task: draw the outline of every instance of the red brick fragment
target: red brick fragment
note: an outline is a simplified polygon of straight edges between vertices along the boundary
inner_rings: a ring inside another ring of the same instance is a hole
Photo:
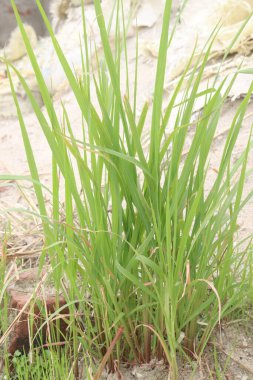
[[[45,321],[45,316],[48,315],[49,322],[42,327],[38,335],[40,339],[34,342],[34,346],[40,346],[49,342],[49,330],[56,326],[55,318],[50,319],[50,314],[54,313],[57,309],[67,304],[63,296],[58,296],[58,303],[56,307],[56,297],[55,292],[52,292],[52,287],[49,291],[45,286],[44,291],[45,295],[43,296],[40,291],[36,296],[36,303],[32,300],[24,311],[22,310],[26,304],[31,298],[34,289],[38,282],[37,269],[31,269],[33,270],[21,274],[16,282],[9,287],[8,291],[10,299],[9,314],[9,319],[12,320],[20,313],[20,314],[10,333],[8,345],[8,352],[12,355],[18,350],[28,353],[30,349],[29,330],[29,320],[31,315],[33,315],[33,335],[35,335]],[[61,340],[65,340],[63,338],[66,334],[67,324],[66,319],[68,319],[69,311],[68,307],[62,309],[57,317]],[[28,291],[22,290],[26,288],[27,284]],[[20,286],[22,289],[18,290]],[[49,294],[47,296],[47,289]],[[31,282],[33,286],[31,288]],[[67,317],[63,319],[64,316]]]

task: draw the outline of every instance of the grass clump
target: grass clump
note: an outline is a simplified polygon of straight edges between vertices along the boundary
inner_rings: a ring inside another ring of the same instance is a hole
[[[87,368],[93,368],[97,379],[106,363],[112,371],[116,363],[148,362],[152,359],[165,360],[170,366],[171,379],[178,378],[177,354],[195,358],[202,353],[215,326],[224,318],[248,304],[248,288],[252,285],[251,262],[246,249],[239,252],[235,244],[238,214],[252,194],[243,197],[243,189],[247,171],[247,159],[251,148],[250,137],[244,153],[234,165],[230,159],[252,94],[253,84],[237,109],[227,137],[217,174],[210,188],[206,187],[211,147],[223,107],[236,75],[231,81],[211,86],[204,92],[199,87],[205,71],[212,45],[212,38],[208,43],[202,60],[188,66],[170,95],[170,99],[164,111],[163,98],[169,36],[171,0],[166,1],[164,13],[152,108],[145,104],[139,116],[136,111],[138,79],[138,62],[136,66],[134,97],[122,96],[120,77],[123,71],[121,55],[127,56],[124,31],[120,30],[119,16],[123,11],[123,3],[118,1],[115,8],[116,20],[115,53],[111,49],[107,29],[99,0],[94,1],[104,54],[103,63],[99,62],[97,73],[92,75],[85,21],[83,16],[84,37],[81,51],[83,64],[82,79],[75,76],[60,47],[40,3],[36,0],[58,57],[82,114],[83,139],[77,139],[64,104],[62,126],[22,23],[15,4],[12,0],[13,7],[48,115],[43,114],[25,80],[15,68],[7,66],[27,156],[44,231],[45,243],[41,264],[49,256],[54,275],[56,290],[61,288],[62,278],[67,278],[68,286],[65,295],[71,306],[78,300],[80,317],[71,319],[74,358],[83,354]],[[47,211],[43,190],[23,116],[12,84],[11,69],[16,71],[29,99],[52,152],[52,215]],[[194,122],[195,131],[187,155],[184,148],[187,134],[193,122],[194,106],[200,95],[204,100],[203,110]],[[149,127],[150,139],[149,152],[144,151],[142,144],[143,130],[147,128],[148,112],[153,113]],[[60,176],[64,184],[65,198],[60,207]],[[91,98],[91,87],[95,87],[96,99]],[[183,91],[183,99],[178,103],[178,97]],[[76,315],[74,306],[71,314]],[[126,93],[131,94],[129,86]]]
[[[73,371],[69,372],[69,359],[66,352],[61,352],[61,357],[54,352],[49,350],[44,350],[41,355],[35,352],[32,363],[27,356],[22,354],[20,351],[16,351],[16,352],[11,360],[11,364],[13,368],[13,373],[16,373],[13,376],[13,380],[34,380],[39,379],[43,380],[50,379],[65,379],[74,380],[75,378]]]

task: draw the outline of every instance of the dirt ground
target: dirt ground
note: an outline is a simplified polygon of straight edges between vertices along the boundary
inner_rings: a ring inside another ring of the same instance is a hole
[[[210,62],[210,69],[206,80],[212,78],[225,48],[226,39],[232,29],[239,25],[247,16],[247,10],[253,7],[252,1],[222,0],[209,1],[189,0],[180,20],[168,57],[168,66],[164,99],[165,103],[174,82],[183,69],[197,38],[199,50],[210,34],[218,19],[224,17],[226,29],[222,28],[217,43],[214,47],[213,58]],[[191,376],[191,368],[181,368],[181,379],[216,379],[215,365],[219,365],[224,379],[245,380],[253,379],[253,349],[252,328],[246,329],[239,323],[223,327],[214,337],[201,361],[195,374]],[[5,66],[0,64],[0,174],[29,175],[19,125],[5,72]],[[138,111],[146,100],[152,101],[152,94],[162,13],[162,1],[144,0],[139,15],[139,35],[140,41]],[[58,63],[48,37],[39,39],[35,52],[42,69],[44,77],[54,99],[54,104],[60,115],[62,100],[67,107],[72,125],[81,126],[81,114]],[[219,127],[212,149],[207,187],[212,184],[214,173],[220,159],[228,130],[237,108],[246,93],[251,77],[239,75],[222,113]],[[25,117],[25,121],[34,151],[42,181],[46,185],[50,185],[51,157],[47,144],[20,84],[15,80],[15,84]],[[80,7],[69,8],[68,18],[63,21],[55,20],[55,24],[60,25],[57,31],[57,36],[67,57],[77,71],[81,66],[79,50],[79,37],[82,26]],[[3,181],[0,185],[0,215],[2,230],[8,225],[8,217],[12,218],[14,235],[18,238],[23,234],[29,245],[33,246],[33,233],[25,233],[25,226],[20,233],[22,219],[7,212],[10,208],[24,206],[26,201],[14,182]],[[248,32],[236,47],[232,55],[227,57],[220,74],[220,81],[229,73],[234,71],[243,58],[247,67],[253,64],[253,33],[249,27]],[[125,380],[136,379],[168,379],[168,371],[160,362],[139,368],[123,370]],[[0,14],[0,47],[8,44],[8,37],[15,24],[9,0],[3,0],[2,10]],[[236,161],[245,148],[248,140],[253,119],[253,104],[251,100],[233,155],[233,160]],[[38,15],[30,1],[20,0],[19,5],[26,21],[34,26],[39,36],[45,35],[44,25],[38,21]],[[253,234],[253,201],[251,201],[239,216],[239,238]],[[28,59],[25,57],[15,62],[28,82],[36,95],[38,90]],[[134,28],[130,29],[127,43],[129,48],[130,76],[134,71],[134,59],[135,51]],[[92,4],[87,7],[87,11],[92,38],[99,41],[98,32],[94,24],[94,9]],[[246,178],[245,195],[253,189],[253,175]],[[181,1],[173,1],[172,21],[176,19]],[[148,148],[149,134],[148,128],[144,133],[143,145]],[[216,346],[219,364],[214,364],[212,348]],[[31,191],[27,184],[26,192],[34,203]],[[249,158],[249,168],[253,169],[253,154]],[[188,141],[189,144],[194,131],[190,129]],[[105,14],[109,11],[106,7],[110,1],[105,1]],[[196,108],[196,115],[201,109],[201,103]],[[240,11],[241,3],[247,3],[245,7]],[[43,104],[38,94],[38,99],[43,110]],[[45,1],[46,10],[50,1]],[[224,7],[230,5],[229,12]],[[113,377],[105,375],[109,380]],[[154,12],[154,2],[156,7]]]
[[[253,359],[252,350],[253,346],[252,329],[247,329],[241,322],[236,325],[226,325],[222,326],[221,330],[214,333],[210,343],[201,359],[201,361],[194,363],[192,367],[189,365],[183,365],[179,366],[179,380],[234,380],[249,380],[253,379]],[[123,380],[135,380],[139,379],[148,380],[168,380],[168,369],[161,363],[152,363],[130,369],[122,369],[121,373]],[[118,375],[104,375],[103,379],[112,380],[118,380]],[[194,369],[194,364],[196,368]]]

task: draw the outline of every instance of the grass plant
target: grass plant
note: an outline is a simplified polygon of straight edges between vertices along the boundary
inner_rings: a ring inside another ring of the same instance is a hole
[[[128,80],[126,88],[122,89],[120,83],[122,73],[128,77],[127,47],[125,31],[119,21],[123,11],[123,1],[115,2],[116,22],[115,51],[111,49],[108,31],[99,0],[94,1],[95,9],[105,58],[97,63],[97,71],[92,70],[90,58],[90,43],[86,29],[85,10],[83,5],[83,37],[81,49],[83,68],[82,77],[77,77],[64,55],[39,0],[36,1],[69,84],[82,114],[83,139],[77,138],[66,107],[62,106],[63,122],[61,123],[33,50],[30,44],[14,1],[10,0],[27,49],[47,115],[43,113],[25,80],[15,67],[7,62],[7,69],[21,129],[28,162],[38,205],[38,215],[43,225],[45,243],[41,258],[41,268],[49,257],[56,289],[63,290],[73,316],[70,322],[72,332],[72,358],[83,357],[88,375],[98,379],[105,365],[112,371],[117,363],[145,363],[153,359],[164,360],[168,363],[171,379],[179,378],[177,360],[178,354],[188,358],[196,358],[202,353],[214,328],[225,318],[249,303],[249,289],[252,285],[252,264],[247,249],[240,251],[236,248],[235,239],[238,230],[237,217],[252,195],[242,193],[247,175],[247,159],[252,148],[251,135],[245,150],[236,163],[232,163],[232,154],[252,95],[253,83],[237,109],[227,137],[216,175],[211,187],[205,186],[209,168],[210,151],[218,126],[221,113],[236,75],[229,82],[225,80],[219,84],[215,82],[204,91],[199,87],[206,68],[215,34],[208,41],[201,59],[193,64],[193,57],[173,90],[165,109],[163,100],[170,26],[171,0],[167,0],[165,5],[152,106],[145,103],[139,115],[136,109],[138,88],[138,42],[136,52],[136,67],[133,96]],[[12,82],[12,71],[17,74],[31,104],[52,152],[52,213],[49,212],[26,125]],[[142,143],[143,133],[148,127],[150,136],[149,150],[145,151]],[[203,100],[203,108],[194,121],[194,107],[200,96]],[[185,155],[186,137],[194,124],[194,135]],[[64,200],[60,200],[59,189],[64,185]],[[67,280],[67,288],[62,288],[62,278]],[[96,100],[92,99],[91,90],[95,89]],[[79,305],[77,318],[75,307],[76,300]],[[148,112],[152,115],[148,126]]]
[[[34,380],[39,379],[43,380],[50,379],[66,379],[73,380],[76,378],[72,370],[69,374],[69,360],[67,351],[61,352],[61,357],[54,352],[49,350],[44,350],[41,355],[37,353],[39,352],[35,352],[32,363],[30,362],[28,357],[17,350],[11,361],[15,375],[13,376],[13,380]]]

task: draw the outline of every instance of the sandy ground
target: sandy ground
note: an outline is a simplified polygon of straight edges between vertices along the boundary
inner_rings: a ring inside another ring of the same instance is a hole
[[[220,1],[199,0],[189,0],[169,52],[167,87],[165,93],[165,101],[172,82],[180,72],[195,43],[197,35],[199,47],[201,47],[217,21],[216,11]],[[15,113],[8,84],[4,74],[5,68],[0,65],[0,174],[12,174],[25,175],[29,174],[18,121]],[[146,100],[151,101],[156,63],[156,57],[161,21],[161,13],[153,14],[144,12],[144,27],[139,27],[140,49],[139,66],[140,80],[138,97],[139,101],[138,110]],[[65,104],[73,125],[80,126],[81,116],[73,96],[59,67],[55,55],[48,39],[42,38],[35,51],[41,66],[46,81],[50,88],[56,108],[60,114],[62,100]],[[225,106],[221,117],[218,131],[212,149],[210,160],[210,172],[208,177],[207,186],[212,184],[214,173],[220,159],[227,134],[227,129],[231,124],[237,108],[246,91],[251,78],[239,77]],[[25,122],[31,141],[43,183],[50,186],[51,156],[47,144],[36,119],[22,90],[16,81],[15,84],[25,117]],[[80,67],[79,42],[79,33],[81,29],[81,13],[80,8],[74,8],[69,10],[68,20],[62,24],[57,33],[58,39],[63,48],[66,55],[76,68]],[[3,182],[0,188],[0,213],[12,206],[19,206],[23,202],[22,198],[14,185]],[[248,140],[253,118],[253,102],[251,102],[239,136],[238,141],[233,153],[233,160],[236,161],[245,148]],[[243,211],[239,220],[241,238],[253,233],[252,217],[253,213],[252,200]],[[9,7],[9,0],[3,0],[5,13],[0,13],[0,46],[5,44],[6,39],[14,23],[12,15],[8,28],[3,28],[1,20],[11,13]],[[32,71],[26,57],[15,63],[27,79],[35,94],[37,90]],[[225,63],[224,76],[229,70],[233,72],[235,67],[242,58],[240,47],[233,57],[228,57]],[[134,72],[135,41],[130,31],[128,41],[130,70],[130,74]],[[216,54],[210,65],[210,74],[224,50],[222,33],[219,42],[215,47]],[[142,370],[140,377],[138,374],[130,374],[125,379],[165,379],[166,374],[145,375]],[[234,377],[227,378],[249,380],[253,378],[253,373],[244,368],[238,375],[234,370]],[[98,32],[94,25],[94,10],[92,5],[87,8],[94,39],[98,38]],[[39,35],[44,34],[44,29],[34,16],[32,7],[27,16],[31,17]],[[253,179],[252,175],[246,179],[245,194],[253,189]],[[175,19],[180,1],[173,1],[173,19]],[[148,148],[149,136],[149,130],[145,129],[143,144]],[[253,61],[249,46],[246,62],[249,66]],[[253,156],[251,152],[249,159],[249,168],[253,168]],[[31,1],[21,1],[25,15],[25,5]],[[6,224],[6,214],[2,214],[2,224]],[[252,365],[252,355],[247,352],[249,361]],[[189,134],[189,144],[193,133],[193,129]],[[205,378],[198,374],[196,379]],[[201,108],[200,104],[196,111]]]

